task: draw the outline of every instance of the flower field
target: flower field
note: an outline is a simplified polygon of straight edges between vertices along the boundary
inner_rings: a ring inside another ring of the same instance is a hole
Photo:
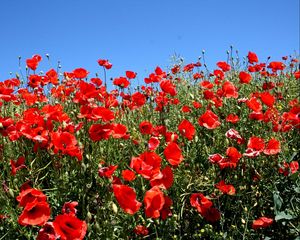
[[[237,58],[231,48],[225,60],[219,61],[211,71],[206,66],[204,55],[195,62],[188,64],[177,58],[169,69],[155,68],[151,74],[143,79],[131,68],[121,76],[110,78],[110,69],[115,66],[106,59],[95,61],[100,73],[91,73],[83,68],[77,68],[70,72],[63,72],[61,68],[53,69],[39,69],[39,62],[48,60],[38,54],[25,60],[26,68],[15,77],[0,82],[0,167],[1,171],[0,212],[0,239],[76,240],[85,239],[293,239],[300,239],[300,185],[299,172],[300,146],[300,82],[299,59],[287,55],[278,61],[261,62],[257,53],[251,52],[243,59]],[[137,79],[144,84],[137,85]]]

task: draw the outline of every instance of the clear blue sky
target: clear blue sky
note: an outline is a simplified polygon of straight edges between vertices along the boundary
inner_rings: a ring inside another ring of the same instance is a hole
[[[44,59],[38,70],[47,70],[51,67],[56,67],[56,62],[60,59],[63,71],[70,71],[78,67],[84,67],[92,73],[101,72],[96,61],[100,58],[109,59],[113,66],[112,70],[108,73],[108,77],[117,77],[124,74],[125,70],[132,70],[138,72],[140,81],[158,65],[162,67],[170,66],[170,57],[176,53],[183,57],[187,63],[196,61],[204,48],[209,67],[213,69],[215,61],[226,60],[226,52],[231,44],[239,51],[241,56],[245,56],[249,50],[257,53],[261,61],[265,61],[269,55],[275,60],[280,60],[282,56],[299,52],[299,0],[253,0],[249,1],[235,0],[171,0],[105,0],[0,0],[0,79],[4,80],[10,77],[9,72],[18,72],[18,56],[22,56],[23,68],[25,64],[25,59],[30,57],[34,54],[40,54]],[[51,54],[51,65],[47,64],[45,53]]]

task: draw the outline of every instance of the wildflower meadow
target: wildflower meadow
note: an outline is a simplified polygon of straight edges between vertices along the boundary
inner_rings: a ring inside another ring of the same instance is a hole
[[[9,79],[0,79],[0,167],[1,171],[0,210],[0,239],[74,240],[89,239],[284,239],[300,240],[300,181],[299,177],[300,141],[300,81],[299,58],[295,56],[284,56],[276,61],[261,61],[259,54],[249,51],[245,57],[239,57],[231,47],[224,59],[217,60],[213,69],[208,69],[205,62],[205,53],[192,63],[186,63],[179,57],[167,70],[158,66],[147,76],[141,76],[134,71],[134,66],[121,76],[110,76],[110,69],[118,67],[106,59],[94,59],[99,69],[97,75],[82,67],[66,73],[59,65],[56,69],[39,69],[39,62],[49,60],[49,56],[36,55],[20,60],[20,64],[24,66],[17,75]]]

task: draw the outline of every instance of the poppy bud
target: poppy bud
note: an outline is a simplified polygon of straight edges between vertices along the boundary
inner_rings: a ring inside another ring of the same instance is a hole
[[[118,212],[118,209],[116,204],[113,202],[112,203],[112,209],[115,214],[119,213]]]
[[[88,210],[87,217],[87,222],[90,222],[92,219],[92,215]]]
[[[81,165],[83,172],[85,172],[87,168],[86,164],[84,164],[83,161]]]
[[[11,189],[9,189],[8,192],[9,196],[13,198],[15,197],[14,194],[13,190]]]
[[[94,227],[96,231],[96,232],[100,232],[101,230],[100,226],[98,222],[96,222],[94,226]]]

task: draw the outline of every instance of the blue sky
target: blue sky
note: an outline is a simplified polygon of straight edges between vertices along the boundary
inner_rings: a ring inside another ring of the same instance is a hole
[[[97,72],[103,74],[97,63],[98,58],[109,59],[113,66],[112,70],[108,73],[108,77],[117,77],[123,75],[126,70],[137,71],[141,82],[158,65],[164,68],[171,65],[170,57],[176,54],[182,56],[186,63],[195,62],[205,48],[207,62],[211,69],[215,67],[215,62],[226,59],[226,52],[232,44],[239,52],[240,56],[245,56],[249,50],[257,53],[261,61],[265,61],[268,56],[272,56],[272,60],[280,60],[282,56],[299,52],[299,0],[253,0],[249,1],[233,0],[192,0],[186,1],[172,0],[153,0],[149,1],[137,0],[112,0],[108,1],[94,0],[2,0],[0,4],[0,79],[4,80],[10,77],[9,72],[14,73],[18,71],[18,56],[22,56],[22,67],[25,68],[25,59],[39,53],[44,59],[38,70],[45,71],[52,67],[56,67],[57,61],[61,60],[62,70],[69,71],[79,67],[83,67],[90,71],[92,76]],[[51,62],[47,63],[46,52],[51,56]]]

